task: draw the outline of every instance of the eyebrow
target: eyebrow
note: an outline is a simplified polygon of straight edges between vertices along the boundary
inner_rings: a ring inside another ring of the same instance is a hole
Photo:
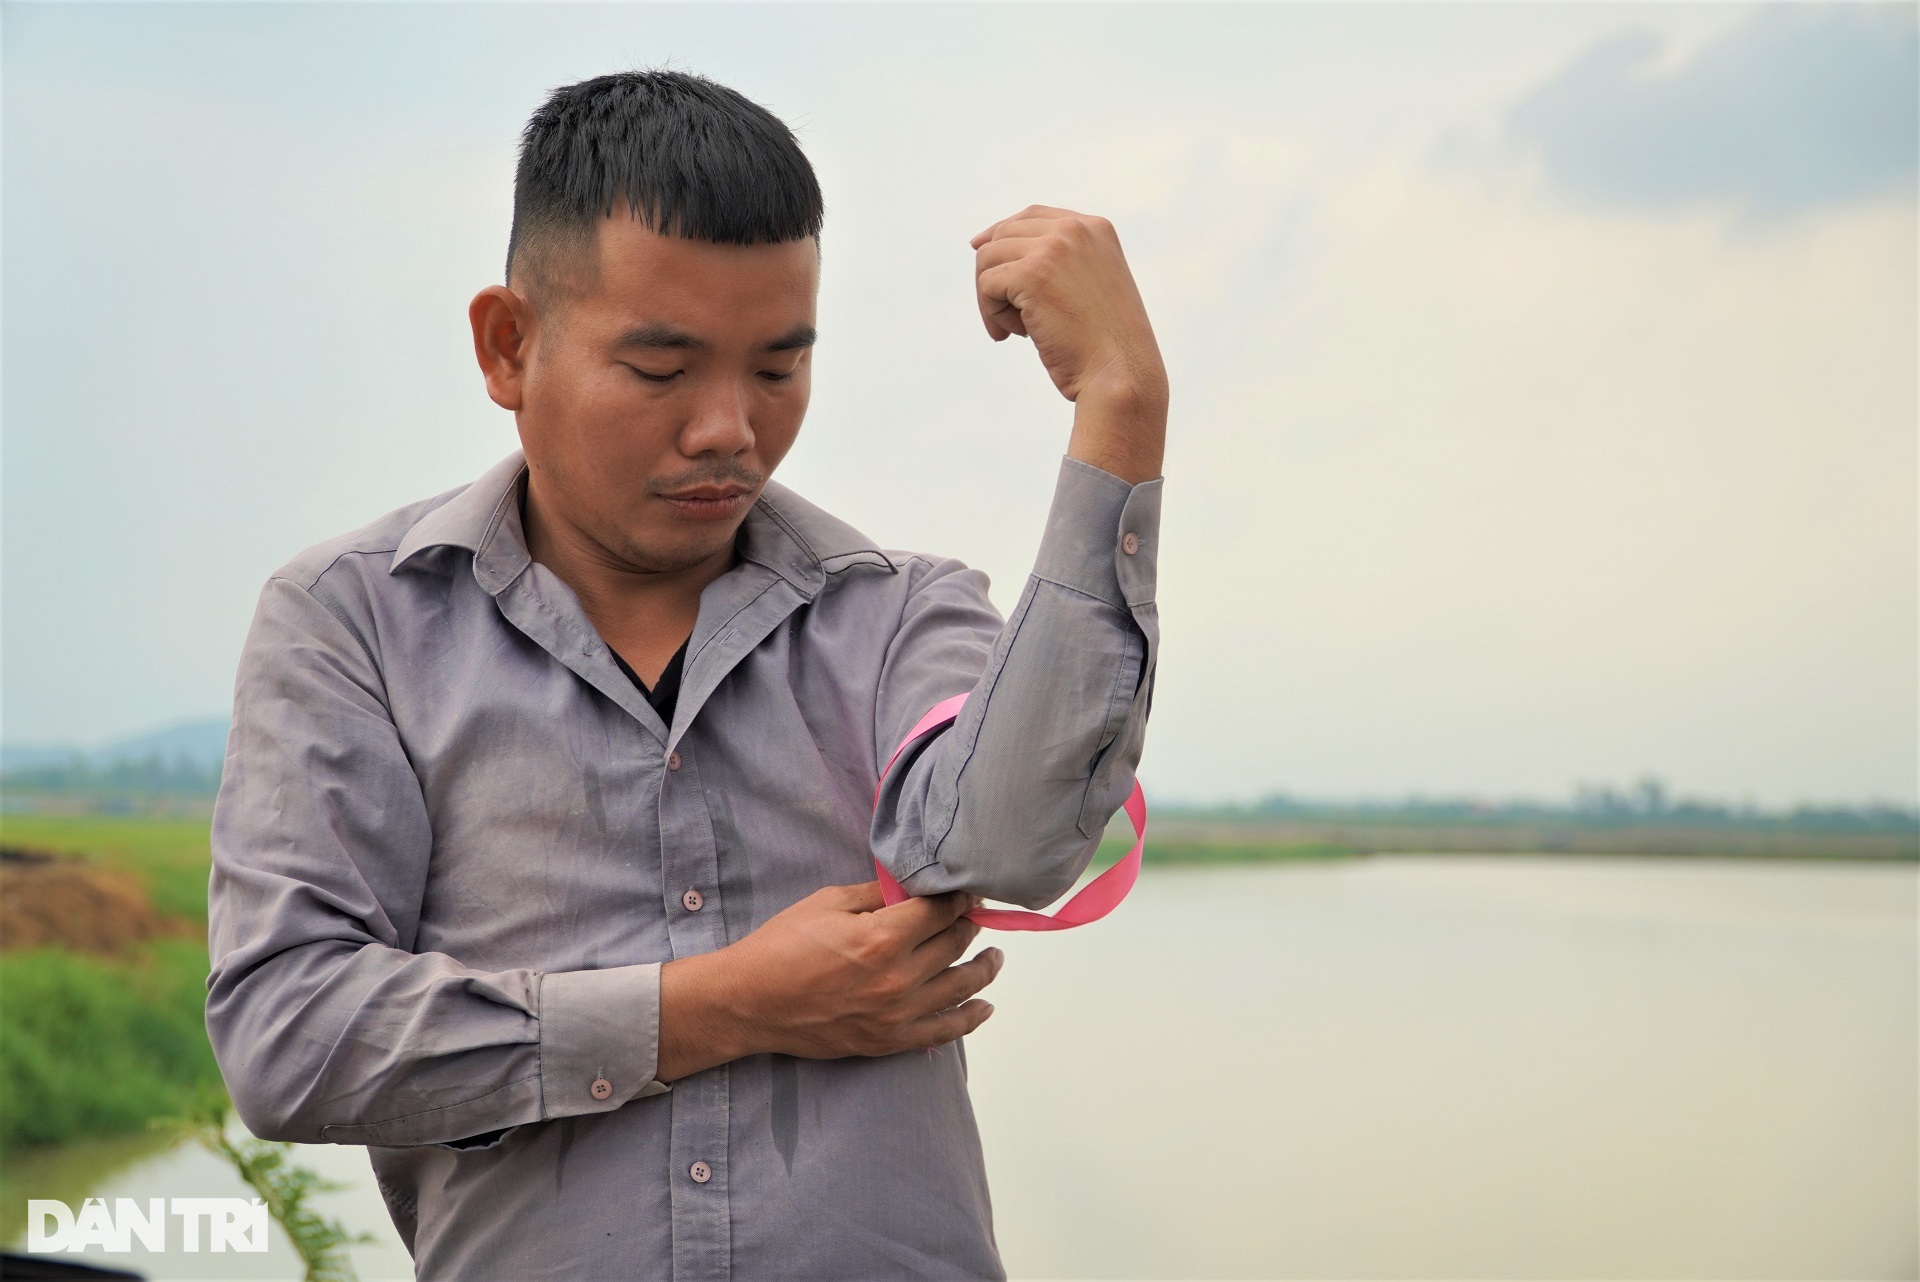
[[[769,352],[778,352],[808,348],[815,344],[817,337],[816,329],[809,325],[800,325],[767,345],[765,350]]]
[[[707,344],[692,335],[661,322],[654,322],[641,325],[622,334],[615,341],[615,346],[672,349],[703,349]]]
[[[708,345],[702,340],[663,322],[651,322],[627,331],[614,341],[617,347],[687,350],[702,350]],[[813,346],[817,339],[816,329],[808,325],[800,325],[766,345],[764,350],[771,353],[795,350]]]

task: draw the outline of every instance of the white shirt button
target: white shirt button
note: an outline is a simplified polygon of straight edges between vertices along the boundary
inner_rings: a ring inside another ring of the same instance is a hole
[[[713,1171],[709,1164],[704,1161],[697,1160],[690,1165],[689,1174],[694,1182],[704,1184],[712,1178]]]
[[[690,888],[683,893],[681,901],[687,912],[697,912],[701,910],[704,904],[704,897],[698,889]]]
[[[605,1100],[611,1096],[613,1089],[611,1082],[603,1077],[598,1077],[590,1084],[590,1093],[595,1100]]]
[[[681,768],[682,759],[677,749],[669,754],[667,761],[667,766],[670,771],[676,771]]]
[[[1129,556],[1136,554],[1140,546],[1140,540],[1134,532],[1128,532],[1122,537],[1121,544],[1122,551]]]

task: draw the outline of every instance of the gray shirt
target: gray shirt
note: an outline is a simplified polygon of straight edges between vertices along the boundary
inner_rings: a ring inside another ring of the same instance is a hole
[[[525,461],[516,453],[468,487],[410,506],[295,558],[266,584],[240,662],[228,754],[213,823],[208,1031],[241,1118],[260,1137],[367,1145],[387,1205],[423,1280],[1001,1277],[962,1044],[878,1058],[747,1057],[664,1085],[655,1080],[660,963],[729,945],[820,886],[872,880],[875,855],[914,894],[960,889],[1039,908],[1071,886],[1134,782],[1158,649],[1154,596],[1160,481],[1131,486],[1098,469],[1065,459],[1034,572],[1007,622],[990,605],[985,576],[955,561],[891,552],[775,483],[742,523],[735,565],[703,591],[671,725],[624,674],[565,583],[530,559],[520,519]],[[908,728],[936,701],[971,691],[961,718],[893,769],[874,808],[876,775]]]

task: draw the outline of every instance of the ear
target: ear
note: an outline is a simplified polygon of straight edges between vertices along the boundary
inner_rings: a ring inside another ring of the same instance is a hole
[[[490,398],[503,409],[517,412],[522,408],[527,357],[535,317],[527,300],[506,286],[495,285],[482,290],[469,305],[469,316],[475,352]]]

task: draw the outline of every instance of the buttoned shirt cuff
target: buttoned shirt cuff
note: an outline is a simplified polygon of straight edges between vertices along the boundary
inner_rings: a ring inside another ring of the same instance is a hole
[[[1037,577],[1084,593],[1122,609],[1154,601],[1157,581],[1157,549],[1162,486],[1161,478],[1132,486],[1107,471],[1065,456],[1034,569]]]
[[[634,1099],[664,1093],[670,1088],[654,1079],[658,1061],[660,964],[652,963],[600,969],[544,973],[539,994],[540,1068],[544,1114],[549,1118],[611,1111]]]

